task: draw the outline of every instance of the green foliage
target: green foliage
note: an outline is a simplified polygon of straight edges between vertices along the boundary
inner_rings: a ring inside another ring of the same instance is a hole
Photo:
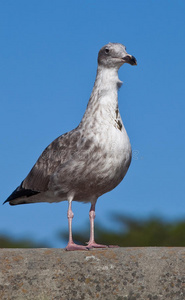
[[[139,220],[121,215],[114,215],[113,218],[118,224],[120,229],[118,231],[105,229],[105,228],[98,224],[95,225],[95,238],[97,243],[109,245],[109,244],[123,246],[121,247],[156,246],[185,246],[185,221],[167,222],[157,218],[152,218],[145,220]],[[40,244],[36,243],[30,239],[26,239],[16,240],[11,238],[4,235],[0,235],[0,248],[43,248],[48,247],[48,245]],[[80,244],[85,244],[89,239],[89,221],[86,226],[84,231],[76,232],[74,230],[73,235],[74,241]],[[68,232],[60,232],[60,237],[68,242]]]
[[[28,239],[15,240],[11,238],[4,235],[0,235],[0,248],[41,248],[46,247],[46,245],[40,244],[38,244]]]
[[[95,239],[97,243],[106,244],[113,244],[126,247],[151,246],[185,246],[185,221],[167,222],[161,220],[157,218],[152,218],[145,220],[138,220],[128,217],[120,215],[114,215],[113,217],[115,221],[119,223],[120,227],[120,231],[111,231],[104,228],[98,224],[95,225]],[[73,235],[74,240],[78,243],[83,244],[89,239],[89,230],[85,230],[82,232],[74,232]],[[68,240],[68,233],[64,232],[66,233],[61,233],[61,237]],[[85,227],[88,228],[89,224]]]

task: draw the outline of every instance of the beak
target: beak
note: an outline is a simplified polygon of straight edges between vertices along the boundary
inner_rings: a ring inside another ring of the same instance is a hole
[[[135,57],[131,55],[127,54],[123,59],[124,62],[127,63],[131,64],[132,65],[137,65],[137,61]]]

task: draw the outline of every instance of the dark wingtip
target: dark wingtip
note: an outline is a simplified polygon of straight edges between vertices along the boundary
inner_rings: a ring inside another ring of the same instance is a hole
[[[15,200],[22,197],[30,197],[39,193],[40,193],[39,191],[35,191],[30,189],[26,189],[18,187],[18,188],[14,190],[12,194],[4,201],[3,205],[8,202],[9,202],[10,205],[24,204],[28,203],[25,200],[25,199],[21,202],[20,203],[16,203],[16,201],[14,204],[14,200]]]

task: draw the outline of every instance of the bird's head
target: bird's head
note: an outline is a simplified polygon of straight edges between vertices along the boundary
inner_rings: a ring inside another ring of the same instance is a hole
[[[98,64],[107,68],[115,68],[119,69],[124,63],[128,63],[132,65],[137,65],[137,62],[134,56],[131,55],[126,52],[126,48],[124,45],[117,43],[109,43],[100,49],[98,56]]]

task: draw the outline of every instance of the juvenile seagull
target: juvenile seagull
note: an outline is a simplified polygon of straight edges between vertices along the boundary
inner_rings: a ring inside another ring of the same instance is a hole
[[[68,200],[68,210],[67,214],[69,229],[69,240],[66,250],[86,250],[92,248],[102,248],[108,246],[97,244],[94,239],[94,229],[95,207],[98,197],[115,188],[123,179],[129,167],[131,160],[131,145],[121,118],[118,106],[118,90],[122,83],[118,77],[118,70],[125,62],[135,66],[137,62],[134,56],[128,54],[124,45],[117,43],[109,43],[100,49],[98,56],[98,65],[97,74],[93,90],[84,115],[78,127],[69,132],[62,135],[56,139],[45,149],[28,175],[4,203],[7,202],[12,205],[41,202],[57,202]],[[72,201],[91,202],[91,207],[89,212],[90,224],[90,238],[87,246],[78,245],[73,242],[72,235],[72,220],[74,215],[72,211]]]

